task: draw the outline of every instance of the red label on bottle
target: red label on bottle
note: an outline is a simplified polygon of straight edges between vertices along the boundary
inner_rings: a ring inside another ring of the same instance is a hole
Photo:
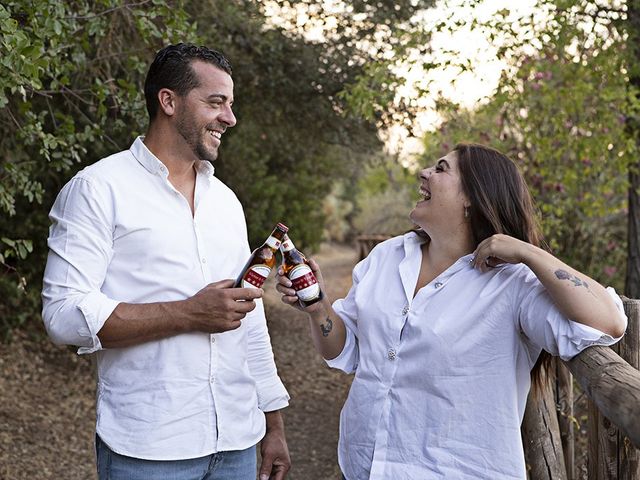
[[[317,283],[317,279],[311,271],[304,275],[292,279],[293,286],[296,291],[304,289]]]
[[[248,270],[243,279],[243,283],[245,282],[257,288],[261,288],[266,280],[268,275],[269,271],[270,270],[263,266],[259,269],[263,270],[267,270],[266,272],[267,276],[264,276],[260,273],[259,273],[255,267]],[[248,286],[247,284],[242,286]]]

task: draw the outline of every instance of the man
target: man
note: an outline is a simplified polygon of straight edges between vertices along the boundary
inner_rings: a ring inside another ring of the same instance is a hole
[[[232,288],[235,278],[250,254],[243,210],[234,193],[214,176],[213,162],[226,129],[234,126],[232,67],[223,55],[207,48],[181,44],[166,47],[157,54],[145,80],[145,94],[150,123],[146,136],[136,139],[130,149],[105,158],[81,171],[62,189],[51,211],[50,250],[44,278],[43,317],[48,333],[55,343],[80,346],[79,353],[96,353],[98,375],[96,445],[99,479],[256,479],[256,443],[261,440],[260,480],[284,478],[290,464],[280,409],[288,405],[288,394],[277,375],[261,301],[262,289]]]

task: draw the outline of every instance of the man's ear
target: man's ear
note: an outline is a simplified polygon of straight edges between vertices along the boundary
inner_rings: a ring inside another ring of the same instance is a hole
[[[176,103],[177,97],[176,93],[172,90],[165,88],[158,91],[158,98],[159,106],[165,115],[171,116],[175,113],[176,109]]]

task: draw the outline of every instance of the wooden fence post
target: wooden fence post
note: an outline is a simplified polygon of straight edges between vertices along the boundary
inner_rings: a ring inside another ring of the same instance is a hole
[[[620,432],[593,404],[589,401],[589,467],[589,480],[640,480],[640,450],[634,447],[629,439]],[[622,340],[612,348],[637,371],[640,367],[640,300],[635,300],[623,298],[625,310],[629,320],[629,325],[626,333]],[[633,399],[640,405],[640,397]],[[640,418],[634,420],[640,423]]]
[[[528,396],[524,419],[521,427],[526,462],[528,470],[528,476],[530,480],[567,480],[554,395],[554,381],[545,381],[543,390],[536,399],[532,393]],[[554,376],[555,369],[549,369],[548,375]]]
[[[596,472],[599,476],[589,477],[599,480],[640,480],[640,450],[633,447],[628,439],[618,431],[615,427],[611,427],[611,422],[598,411],[592,423],[597,425],[598,437],[590,436],[590,452],[592,451],[591,442],[604,447],[604,451],[598,454],[602,459],[603,465],[596,468]],[[621,341],[612,348],[635,369],[640,369],[640,300],[623,298],[624,307],[629,321],[627,332]],[[611,466],[611,476],[606,476],[602,466]],[[640,403],[640,397],[636,400]]]
[[[558,414],[558,420],[562,445],[565,468],[566,468],[567,480],[575,480],[576,476],[575,471],[575,462],[574,409],[573,376],[563,362],[556,361],[556,398]]]

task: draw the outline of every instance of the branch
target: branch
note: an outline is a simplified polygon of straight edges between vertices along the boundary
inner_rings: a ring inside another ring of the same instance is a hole
[[[125,9],[129,10],[131,7],[135,7],[143,5],[148,3],[152,0],[144,0],[139,2],[127,4],[120,6],[111,8],[106,10],[92,15],[78,16],[71,16],[65,17],[65,19],[80,20],[85,20],[90,19],[109,14],[113,12],[118,10]]]

